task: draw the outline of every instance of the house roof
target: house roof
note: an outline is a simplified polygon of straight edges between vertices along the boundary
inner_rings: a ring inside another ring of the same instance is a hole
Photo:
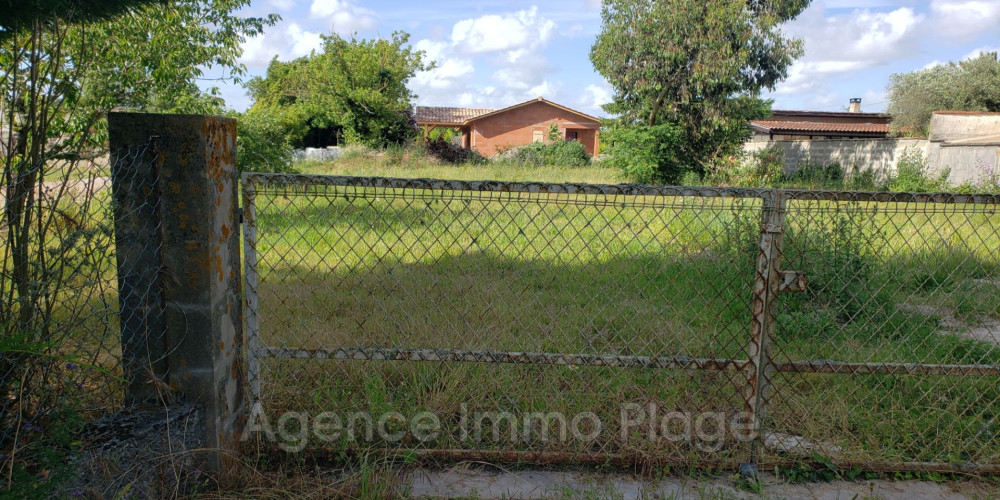
[[[870,136],[879,137],[887,135],[889,131],[889,123],[855,123],[781,120],[753,120],[750,125],[755,131],[772,134],[793,135],[830,135],[853,136]]]
[[[495,111],[495,109],[489,108],[469,108],[447,107],[434,107],[418,106],[415,112],[414,119],[419,124],[457,125],[461,125],[472,118]]]
[[[532,104],[540,102],[563,110],[589,120],[595,124],[599,124],[599,119],[597,118],[564,106],[545,99],[540,96],[535,99],[533,99],[504,108],[493,110],[487,113],[476,116],[468,120],[469,122],[485,118],[486,117],[499,114]]]
[[[599,119],[586,114],[547,100],[541,97],[499,109],[481,108],[434,107],[418,106],[413,117],[418,124],[453,126],[465,125],[473,121],[502,113],[538,102],[542,102],[576,115],[596,124],[600,123]]]
[[[855,120],[863,119],[881,121],[888,121],[891,115],[880,113],[850,112],[818,111],[792,110],[772,110],[771,117],[779,117],[783,116],[792,117],[814,117],[841,118]]]

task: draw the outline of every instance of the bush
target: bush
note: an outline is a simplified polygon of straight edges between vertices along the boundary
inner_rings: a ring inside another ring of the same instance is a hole
[[[462,164],[466,163],[477,164],[485,163],[486,158],[477,152],[452,143],[443,137],[424,141],[424,148],[428,156],[432,157],[444,162],[452,164]]]
[[[566,141],[560,140],[545,144],[542,150],[542,155],[546,165],[550,165],[571,167],[584,166],[589,164],[590,159],[586,152],[586,148],[582,143],[575,141]]]
[[[796,171],[786,176],[786,182],[797,187],[811,189],[842,189],[845,185],[845,175],[844,170],[838,162],[834,162],[829,164],[823,164],[819,162],[807,161],[803,161],[799,165]]]
[[[549,143],[533,143],[503,150],[499,152],[495,159],[496,162],[525,166],[541,166],[545,165],[569,167],[585,166],[589,164],[590,160],[585,148],[580,142],[557,140]]]
[[[748,154],[734,155],[729,155],[717,161],[710,166],[708,178],[714,184],[747,187],[775,187],[782,180],[784,164],[784,151],[778,147],[768,147]]]
[[[635,182],[676,184],[686,172],[695,171],[692,167],[683,163],[678,154],[681,149],[681,130],[672,124],[653,126],[618,126],[610,128],[604,133],[604,145],[605,163],[619,170],[625,178]]]
[[[293,151],[287,140],[284,129],[278,121],[267,114],[259,113],[244,113],[236,116],[237,122],[237,164],[239,172],[295,172],[291,166]]]
[[[504,148],[500,148],[496,156],[493,157],[493,161],[497,163],[521,166],[540,166],[544,164],[542,152],[544,145],[541,143],[526,144],[528,145]]]

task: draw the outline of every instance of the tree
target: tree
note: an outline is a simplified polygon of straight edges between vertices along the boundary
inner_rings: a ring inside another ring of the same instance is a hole
[[[605,0],[602,9],[603,27],[591,51],[591,62],[615,89],[613,101],[604,109],[619,116],[620,127],[672,125],[679,134],[676,144],[680,150],[671,152],[672,166],[680,161],[701,174],[713,159],[734,152],[749,135],[748,120],[766,116],[771,103],[758,98],[762,90],[771,89],[785,76],[792,61],[801,54],[801,41],[784,37],[779,26],[798,15],[809,3],[804,0]],[[678,172],[671,166],[661,164],[655,169],[654,180],[676,182]],[[659,131],[639,134],[644,137],[665,135],[664,128]]]
[[[35,22],[57,19],[68,20],[79,22],[99,20],[120,15],[130,9],[153,3],[162,3],[166,0],[35,0],[31,1],[13,0],[0,1],[4,15],[0,20],[0,39],[22,29],[30,29]]]
[[[277,18],[245,18],[236,14],[250,0],[181,0],[157,2],[108,2],[123,7],[123,12],[101,8],[80,16],[77,8],[101,2],[41,1],[17,3],[16,17],[4,17],[0,39],[0,162],[2,166],[0,213],[0,429],[30,424],[42,428],[66,416],[58,414],[70,391],[57,388],[69,379],[60,376],[58,363],[79,352],[73,346],[118,333],[95,312],[107,300],[113,267],[107,249],[113,245],[111,221],[106,215],[108,192],[102,160],[106,152],[105,114],[115,106],[148,111],[198,112],[221,109],[221,101],[211,93],[202,93],[195,84],[206,67],[220,68],[222,77],[238,78],[244,68],[237,62],[244,39],[257,34]],[[38,462],[14,460],[31,451],[36,435],[0,433],[0,453],[23,468]],[[40,6],[68,6],[66,12],[39,10]],[[93,360],[70,358],[82,365]]]
[[[424,53],[408,47],[409,34],[394,31],[391,39],[364,40],[355,38],[345,39],[335,35],[325,36],[322,52],[287,62],[272,60],[264,77],[249,81],[248,88],[255,102],[249,113],[269,113],[275,115],[284,126],[291,142],[301,144],[309,129],[334,129],[340,132],[344,141],[364,143],[373,146],[400,143],[412,137],[415,131],[407,114],[415,95],[407,89],[406,82],[418,71],[430,69],[434,64],[424,64]]]
[[[954,62],[912,72],[891,75],[887,90],[889,101],[887,112],[893,116],[891,126],[895,134],[926,136],[933,111],[942,110],[999,112],[1000,108],[1000,64],[998,53],[981,53],[977,58],[958,62]]]

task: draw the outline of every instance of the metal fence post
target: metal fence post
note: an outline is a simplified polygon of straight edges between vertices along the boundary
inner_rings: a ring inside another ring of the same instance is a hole
[[[205,427],[203,466],[222,473],[232,452],[236,451],[244,419],[246,381],[242,315],[238,194],[235,120],[213,116],[110,113],[108,118],[115,211],[116,250],[118,263],[123,364],[128,385],[126,395],[127,404],[184,402],[203,405]]]
[[[760,460],[763,442],[763,423],[772,374],[774,370],[771,348],[775,327],[775,303],[782,281],[782,273],[780,269],[786,206],[786,201],[781,190],[776,189],[762,193],[763,202],[760,239],[757,254],[753,292],[751,333],[748,354],[750,363],[745,398],[745,409],[752,417],[755,436],[751,446],[750,459],[751,474],[756,474],[755,465]]]
[[[241,181],[243,190],[244,267],[246,288],[244,295],[246,303],[246,325],[248,380],[251,404],[258,404],[261,399],[260,361],[258,357],[261,347],[258,317],[258,280],[257,229],[256,188],[253,181],[248,175],[244,174]]]

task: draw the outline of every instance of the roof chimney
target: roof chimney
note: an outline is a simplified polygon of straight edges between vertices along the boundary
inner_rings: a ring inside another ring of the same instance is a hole
[[[849,107],[848,112],[853,113],[861,113],[861,98],[851,98]]]

